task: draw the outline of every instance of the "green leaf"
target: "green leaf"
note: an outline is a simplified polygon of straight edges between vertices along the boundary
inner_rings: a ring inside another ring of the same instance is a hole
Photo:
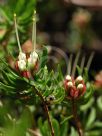
[[[34,11],[36,3],[36,0],[31,0],[29,3],[27,2],[26,6],[23,7],[27,9],[26,10],[24,13],[23,11],[20,17],[19,16],[19,21],[23,23],[21,24],[24,24],[30,21],[31,23],[31,17]],[[29,9],[30,9],[30,10],[29,11]]]
[[[19,13],[18,14],[23,10],[24,10],[25,5],[26,7],[25,2],[27,1],[23,0],[17,0],[15,9],[15,13]]]
[[[57,79],[59,82],[63,81],[64,78],[61,70],[61,66],[59,65],[58,64],[57,76],[58,74]]]
[[[11,124],[7,122],[7,125],[5,127],[5,136],[25,136],[26,131],[31,127],[32,123],[32,116],[29,110],[27,109],[29,108],[25,108],[21,116],[18,120],[14,119],[12,120],[12,124]]]
[[[44,136],[45,132],[44,129],[43,125],[44,127],[43,121],[42,123],[42,119],[41,116],[38,120],[38,126],[42,135],[43,136]],[[46,136],[46,135],[45,134],[45,136]]]
[[[80,106],[81,111],[85,111],[90,108],[93,104],[94,102],[94,98],[92,98],[94,97],[90,98],[88,102],[83,105]]]
[[[1,82],[0,83],[0,89],[2,89],[7,92],[10,92],[15,93],[15,88],[11,86],[6,85]]]
[[[97,130],[93,130],[88,132],[84,135],[87,136],[101,136],[102,135],[102,131]]]
[[[100,96],[97,100],[97,104],[98,108],[102,111],[102,96]]]
[[[76,130],[72,127],[71,128],[71,132],[70,136],[78,136],[78,134]]]
[[[92,108],[88,117],[86,124],[86,129],[89,130],[92,126],[95,120],[96,116],[96,109],[94,108]]]
[[[88,72],[87,68],[84,68],[84,73],[83,77],[85,82],[89,81],[88,80]]]
[[[65,97],[65,92],[63,88],[59,88],[57,91],[55,87],[54,93],[53,91],[53,95],[54,95],[56,99],[53,101],[53,104],[56,104],[62,102]]]
[[[67,136],[68,134],[68,122],[63,122],[63,124],[61,124],[60,129],[61,133],[60,131],[60,136]]]
[[[71,115],[62,119],[64,120],[60,123],[61,125],[72,118],[73,118],[73,115]]]
[[[92,126],[97,127],[102,129],[102,122],[100,121],[95,121],[94,125]]]
[[[5,81],[9,86],[9,84],[15,86],[16,84],[15,80],[16,80],[11,74],[4,71],[2,73],[4,79],[4,83]]]
[[[87,101],[91,98],[94,92],[94,88],[93,85],[88,82],[87,81],[86,88],[86,92],[84,96],[84,100]]]
[[[14,78],[17,78],[18,77],[19,78],[20,76],[17,74],[17,72],[9,66],[9,64],[6,63],[3,58],[0,58],[0,60],[3,63],[4,66],[3,67],[2,69],[0,69],[1,71],[5,70],[7,72],[11,73]],[[2,69],[3,69],[3,70]]]
[[[60,128],[59,124],[57,120],[53,118],[52,120],[52,124],[54,129],[55,136],[60,136]]]
[[[0,7],[0,12],[3,17],[7,20],[9,24],[12,24],[12,22],[8,15],[8,11],[7,13],[5,9],[6,8]]]
[[[43,68],[46,64],[48,56],[48,52],[46,47],[44,45],[43,51],[40,58],[40,68]]]
[[[42,119],[43,118],[39,118],[38,123],[38,125],[43,136],[50,136],[51,135],[51,131],[47,120],[46,121],[45,120],[43,124]],[[54,130],[55,136],[60,136],[60,128],[59,124],[57,120],[53,118],[51,118],[52,124]]]
[[[82,72],[81,68],[77,65],[76,70],[77,68],[78,74],[79,76],[80,74],[81,76]]]

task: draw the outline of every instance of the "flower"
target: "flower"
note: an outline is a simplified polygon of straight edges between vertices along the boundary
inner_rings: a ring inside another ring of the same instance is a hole
[[[95,77],[95,86],[98,88],[102,88],[102,71],[100,71]]]
[[[71,81],[71,76],[69,75],[67,75],[66,78],[67,81]]]
[[[22,71],[26,70],[26,61],[24,60],[19,60],[18,63],[18,67],[20,71]]]
[[[80,97],[83,96],[86,90],[86,87],[83,79],[82,76],[79,76],[75,79],[68,75],[67,75],[64,81],[64,85],[67,96],[67,97],[71,99],[72,98],[74,98],[75,99]]]
[[[28,59],[28,67],[29,69],[33,69],[34,67],[34,70],[36,66],[38,61],[38,55],[35,51],[31,53],[29,58]]]
[[[18,58],[18,59],[15,64],[15,67],[17,71],[23,71],[27,69],[26,55],[25,53],[21,52],[20,51]]]
[[[26,61],[26,54],[22,52],[20,52],[18,58],[19,60],[23,60]]]
[[[26,71],[21,72],[21,75],[24,77],[29,79],[31,76],[30,72],[28,70],[24,70]]]
[[[36,70],[38,67],[38,55],[35,50],[36,50],[36,11],[34,11],[33,22],[32,37],[33,52],[31,52],[29,57],[28,58],[27,54],[23,53],[20,43],[18,32],[17,26],[16,15],[17,14],[14,14],[14,18],[15,28],[16,36],[18,44],[19,52],[18,59],[15,64],[15,67],[18,72],[24,77],[29,78],[31,77],[32,70]]]
[[[84,29],[88,23],[89,23],[91,19],[91,15],[87,10],[79,9],[78,11],[74,13],[72,19],[73,23],[79,27],[80,29]]]

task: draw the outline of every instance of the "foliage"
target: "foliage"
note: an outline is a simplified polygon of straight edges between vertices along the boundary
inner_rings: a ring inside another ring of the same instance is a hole
[[[65,108],[65,111],[61,110],[58,113],[58,109],[56,106],[54,109],[52,108],[51,116],[52,124],[54,128],[55,136],[57,135],[62,136],[66,136],[70,131],[70,135],[74,135],[73,134],[77,136],[77,132],[73,126],[73,122],[69,122],[71,120],[73,121],[73,116],[71,112],[69,112],[69,107],[71,110],[71,101],[70,99],[68,103],[68,100],[64,99],[65,95],[63,84],[63,76],[59,67],[57,72],[51,71],[50,73],[46,65],[46,61],[41,61],[40,66],[40,68],[37,73],[35,73],[32,79],[27,79],[23,77],[9,66],[4,60],[1,60],[2,67],[1,67],[0,71],[1,75],[0,84],[0,91],[1,95],[7,99],[14,99],[16,103],[20,104],[21,108],[23,106],[29,105],[28,108],[31,104],[32,106],[34,105],[35,107],[41,103],[41,99],[38,98],[40,98],[36,93],[36,91],[40,92],[47,104],[51,107],[54,105],[59,103],[61,109]],[[79,99],[77,104],[82,106],[78,106],[78,112],[82,121],[85,133],[86,136],[93,135],[101,135],[101,131],[102,125],[99,119],[98,119],[95,107],[93,106],[95,102],[93,95],[92,97],[94,87],[90,83],[86,81],[87,83],[86,85],[87,89],[86,94]],[[38,121],[38,126],[42,135],[46,136],[50,136],[50,131],[49,126],[47,120],[45,122],[43,117],[39,117],[37,123]],[[19,126],[15,126],[15,131],[13,132],[9,132],[10,127],[12,127],[12,125],[6,130],[7,134],[7,136],[11,135],[15,135],[19,133],[17,132],[20,127],[20,125],[17,120],[16,119],[16,124],[19,124]],[[101,96],[97,101],[97,106],[101,111]],[[23,134],[23,128],[20,135],[24,135],[25,135],[30,132],[26,129],[23,126],[25,134]],[[10,113],[4,110],[0,110],[6,112],[5,114],[1,112],[1,116],[6,116]],[[47,57],[47,50],[46,53],[44,48],[44,51],[40,57],[42,58],[42,56]],[[5,127],[1,127],[1,132],[5,133],[5,129],[8,126],[4,125]],[[52,117],[56,116],[55,117],[59,116],[58,120]],[[24,116],[21,116],[20,119],[23,120]],[[7,116],[12,119],[11,115]],[[3,119],[2,120],[2,122],[6,122]],[[25,123],[21,121],[23,124],[21,124],[21,125],[25,124]],[[55,109],[57,111],[57,115],[55,111]],[[32,110],[31,113],[29,114],[33,114]],[[37,108],[36,111],[37,110],[39,114],[39,112]],[[77,69],[80,71],[80,68]],[[31,124],[31,120],[29,124]],[[27,128],[29,126],[25,126]]]
[[[15,1],[11,0],[7,0],[6,4],[2,5],[0,5],[0,31],[1,29],[0,34],[0,45],[1,43],[2,47],[0,47],[0,49],[3,53],[1,57],[5,57],[8,61],[8,56],[13,55],[13,57],[16,53],[15,52],[16,47],[13,45],[16,45],[16,40],[14,36],[14,21],[13,14],[16,13],[17,15],[17,19],[19,32],[21,36],[20,37],[21,44],[25,42],[29,37],[29,33],[28,33],[30,29],[31,17],[35,8],[36,4],[36,0],[30,0],[30,2],[29,2],[26,0],[21,0],[23,1],[19,0]]]
[[[33,11],[36,5],[36,0],[27,1],[25,0],[17,0],[19,1],[8,0],[5,6],[0,4],[0,15],[1,17],[0,28],[6,31],[4,33],[0,38],[1,45],[4,45],[0,49],[1,53],[0,54],[0,136],[30,136],[34,135],[39,136],[78,136],[78,135],[82,136],[79,129],[82,129],[84,136],[102,136],[102,122],[101,118],[102,106],[102,98],[100,90],[96,90],[94,82],[91,81],[89,77],[89,72],[87,67],[80,67],[76,62],[75,65],[76,70],[73,77],[72,74],[67,75],[72,78],[72,83],[73,81],[78,92],[78,87],[77,82],[76,84],[77,77],[82,76],[82,81],[78,84],[85,85],[85,92],[80,95],[76,98],[72,97],[68,97],[68,95],[70,88],[66,91],[64,83],[66,76],[62,74],[62,69],[65,69],[59,65],[56,68],[56,70],[49,70],[47,63],[49,55],[47,50],[44,45],[41,52],[39,52],[39,61],[38,59],[39,66],[36,71],[29,69],[31,75],[30,78],[23,77],[16,69],[11,67],[5,58],[7,58],[9,53],[13,54],[15,63],[16,56],[16,52],[12,53],[15,49],[16,41],[14,37],[14,31],[13,27],[14,23],[12,14],[15,13],[17,14],[18,28],[21,36],[20,37],[21,45],[29,36],[28,32],[29,28]],[[89,38],[86,32],[82,34],[78,27],[73,23],[75,31],[72,31],[70,38],[72,42],[73,46],[79,42],[82,43],[86,42],[85,38],[90,41],[90,36]],[[47,3],[49,10],[53,11],[53,6]],[[73,35],[76,35],[75,40],[72,39]],[[44,7],[41,11],[45,11]],[[82,60],[85,59],[83,55]],[[70,29],[73,29],[72,25]],[[71,68],[69,71],[73,71]]]

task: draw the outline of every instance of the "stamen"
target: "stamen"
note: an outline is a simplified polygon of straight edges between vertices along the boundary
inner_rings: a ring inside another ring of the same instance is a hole
[[[22,50],[20,44],[20,40],[19,39],[17,26],[16,14],[14,12],[14,19],[15,29],[17,41],[18,43],[19,51],[22,52]]]
[[[75,76],[76,68],[80,54],[80,51],[79,51],[76,56],[73,66],[72,73],[72,77],[74,77]]]
[[[69,58],[68,68],[67,73],[68,71],[68,75],[71,75],[71,70],[72,62],[73,54],[71,54]]]
[[[33,21],[32,36],[32,43],[33,49],[35,52],[36,46],[36,10],[34,10]]]
[[[81,73],[82,75],[83,71],[85,63],[85,55],[83,55],[80,68],[81,68]]]
[[[92,52],[89,58],[88,62],[86,66],[86,67],[88,71],[91,65],[92,61],[93,58],[95,53],[93,52]]]

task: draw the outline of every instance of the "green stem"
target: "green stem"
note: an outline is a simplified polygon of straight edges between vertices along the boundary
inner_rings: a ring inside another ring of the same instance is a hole
[[[82,125],[77,115],[77,109],[76,104],[74,99],[72,99],[72,111],[73,115],[76,125],[78,132],[79,136],[84,136],[82,128]]]

